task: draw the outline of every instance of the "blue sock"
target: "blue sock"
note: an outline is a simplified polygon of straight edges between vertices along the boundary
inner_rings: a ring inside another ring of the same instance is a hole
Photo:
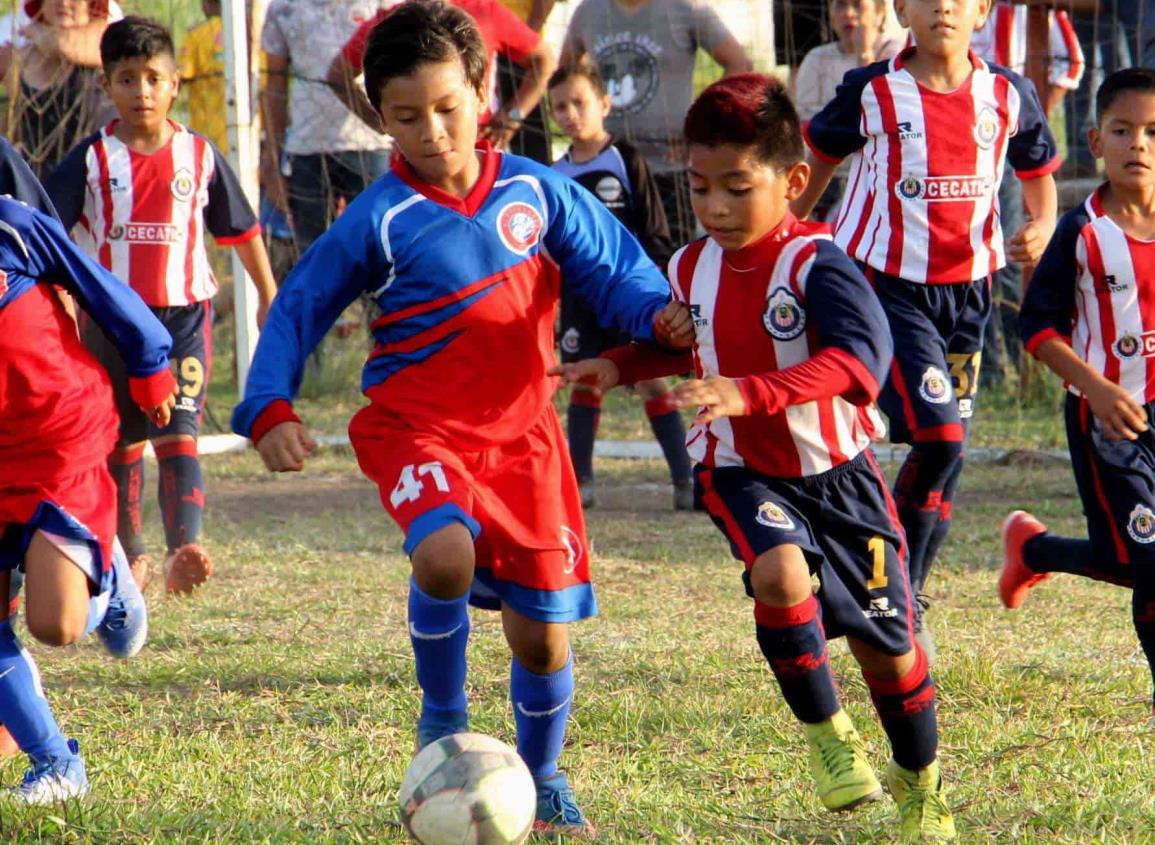
[[[465,691],[466,669],[466,650],[470,629],[468,610],[468,594],[457,599],[445,601],[425,595],[411,577],[408,607],[411,641],[415,657],[417,678],[423,693],[423,715],[466,711],[467,704]]]
[[[542,779],[554,774],[558,770],[557,760],[562,750],[574,688],[572,653],[565,665],[556,672],[546,675],[533,674],[514,657],[511,664],[510,690],[517,732],[517,750],[536,780]]]
[[[38,670],[30,655],[23,649],[11,625],[11,620],[0,621],[0,721],[9,731],[23,752],[36,762],[56,757],[69,758],[74,756],[58,726],[42,690]]]

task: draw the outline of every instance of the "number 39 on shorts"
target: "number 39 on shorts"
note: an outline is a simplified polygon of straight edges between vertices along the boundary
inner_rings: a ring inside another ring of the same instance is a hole
[[[436,489],[441,492],[449,492],[450,488],[441,462],[434,461],[421,464],[411,464],[404,467],[401,471],[396,485],[390,495],[390,503],[394,508],[398,508],[405,503],[418,500],[426,486],[423,478],[431,479]]]

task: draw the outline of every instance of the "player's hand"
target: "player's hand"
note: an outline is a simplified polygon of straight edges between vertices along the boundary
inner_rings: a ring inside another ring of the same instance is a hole
[[[695,330],[691,311],[685,303],[672,301],[655,314],[653,324],[655,340],[661,345],[674,349],[686,349],[692,346],[695,338]]]
[[[570,385],[579,385],[591,390],[599,395],[613,388],[619,383],[620,372],[616,363],[606,358],[591,358],[572,363],[556,365],[547,371],[548,375],[561,377],[563,384]]]
[[[277,425],[268,431],[255,446],[266,466],[270,471],[277,472],[299,471],[303,468],[305,459],[316,449],[316,444],[302,423],[291,421],[287,421]]]
[[[1009,259],[1021,265],[1033,265],[1038,263],[1050,239],[1053,229],[1043,225],[1037,221],[1028,221],[1022,228],[1011,237],[1007,244],[1007,254]]]
[[[149,409],[145,409],[148,416],[153,423],[159,428],[165,428],[169,423],[171,419],[172,411],[175,406],[176,397],[175,392],[170,395],[161,403]]]
[[[502,151],[506,149],[512,138],[521,124],[501,122],[500,117],[495,115],[493,120],[488,124],[480,129],[479,133],[482,138],[489,140],[495,150]]]
[[[1138,439],[1139,435],[1148,430],[1147,416],[1144,407],[1135,401],[1128,392],[1118,385],[1101,378],[1091,387],[1083,392],[1093,413],[1100,421],[1107,437],[1114,441]]]
[[[703,380],[694,379],[680,383],[673,388],[674,399],[679,407],[703,406],[695,420],[695,424],[705,424],[722,417],[742,416],[746,414],[746,405],[740,390],[734,379],[718,376],[713,376]]]

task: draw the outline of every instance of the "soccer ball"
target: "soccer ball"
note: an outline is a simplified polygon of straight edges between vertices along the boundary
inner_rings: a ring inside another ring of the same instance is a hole
[[[525,840],[531,830],[536,810],[536,789],[530,772],[514,749],[493,737],[472,733],[458,733],[429,744],[415,756],[403,780],[399,794],[401,819],[412,841],[421,845],[517,845]]]

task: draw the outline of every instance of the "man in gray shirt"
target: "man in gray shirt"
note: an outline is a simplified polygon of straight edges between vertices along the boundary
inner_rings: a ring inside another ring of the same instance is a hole
[[[646,159],[660,191],[675,242],[680,245],[692,240],[695,226],[690,204],[684,145],[681,140],[682,122],[694,95],[693,80],[696,52],[701,47],[722,66],[724,75],[752,70],[752,65],[741,45],[705,0],[585,0],[573,13],[562,54],[562,66],[587,59],[596,64],[608,87],[614,107],[605,127],[617,137],[629,140]]]

